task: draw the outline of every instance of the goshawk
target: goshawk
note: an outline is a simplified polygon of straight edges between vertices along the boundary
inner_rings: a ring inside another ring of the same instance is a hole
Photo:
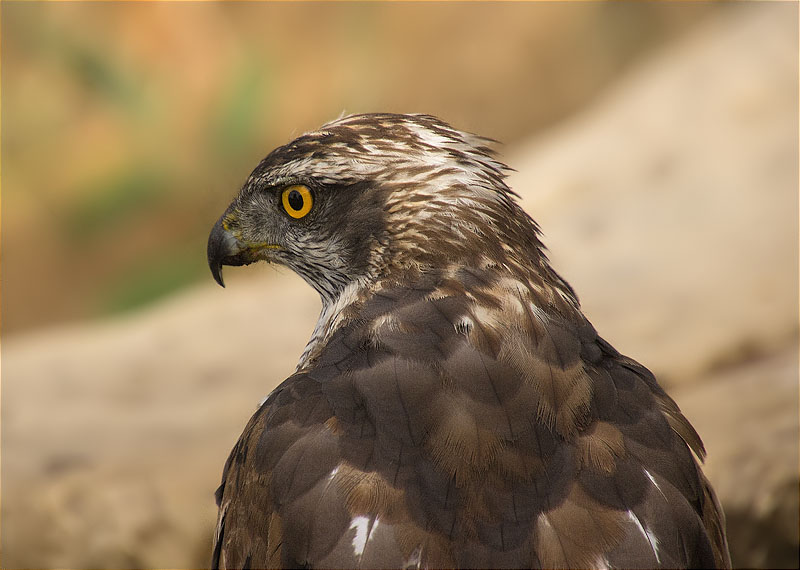
[[[275,389],[252,417],[227,460],[217,497],[219,512],[212,563],[219,568],[318,567],[690,568],[730,566],[721,510],[698,464],[705,452],[698,434],[645,367],[618,352],[598,334],[582,313],[574,291],[550,266],[535,223],[520,207],[505,181],[507,168],[494,157],[490,140],[458,131],[432,116],[371,114],[344,117],[272,151],[257,167],[211,231],[207,256],[214,278],[222,285],[221,266],[265,261],[287,265],[319,292],[323,303],[319,320],[293,374]]]

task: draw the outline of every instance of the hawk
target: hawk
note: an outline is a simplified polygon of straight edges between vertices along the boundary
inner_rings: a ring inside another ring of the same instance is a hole
[[[222,286],[222,265],[244,265],[261,260],[288,266],[319,292],[322,302],[320,318],[293,374],[269,394],[248,423],[228,458],[216,497],[219,508],[213,559],[214,568],[317,567],[321,568],[478,567],[543,568],[651,568],[730,567],[722,511],[698,463],[706,455],[699,435],[646,368],[617,351],[600,336],[582,313],[574,291],[550,266],[536,223],[522,210],[504,179],[509,168],[496,159],[491,140],[456,130],[435,117],[424,115],[366,114],[343,117],[274,150],[257,166],[213,228],[208,241],[208,261],[214,278]]]

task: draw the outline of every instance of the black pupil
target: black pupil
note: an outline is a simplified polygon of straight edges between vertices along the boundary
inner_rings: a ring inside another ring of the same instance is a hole
[[[288,202],[290,207],[294,210],[298,211],[302,209],[304,201],[302,195],[296,190],[292,190],[288,196]]]

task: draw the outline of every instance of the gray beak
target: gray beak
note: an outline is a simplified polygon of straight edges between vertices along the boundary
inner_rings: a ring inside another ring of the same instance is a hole
[[[207,254],[209,267],[215,280],[220,286],[225,287],[222,275],[222,265],[228,265],[234,266],[248,264],[253,260],[248,260],[244,259],[243,252],[239,242],[230,232],[223,227],[224,214],[214,225],[209,236],[207,248]]]

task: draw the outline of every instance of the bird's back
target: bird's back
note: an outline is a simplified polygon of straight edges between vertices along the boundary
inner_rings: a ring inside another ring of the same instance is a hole
[[[698,435],[645,368],[615,351],[571,304],[551,301],[546,312],[536,287],[484,267],[462,267],[456,272],[428,271],[409,286],[383,282],[342,312],[340,327],[318,344],[303,367],[275,390],[252,418],[228,460],[218,494],[220,509],[214,560],[217,567],[680,567],[729,566],[721,513],[691,451],[704,454]]]

